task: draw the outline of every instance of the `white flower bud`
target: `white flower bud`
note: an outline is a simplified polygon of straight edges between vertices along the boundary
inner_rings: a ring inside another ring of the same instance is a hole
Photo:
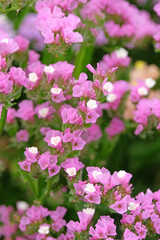
[[[38,152],[38,148],[36,147],[32,147],[34,146],[30,147],[29,146],[28,150],[30,153],[37,154]]]
[[[46,117],[49,111],[49,109],[45,107],[43,108],[38,111],[38,112],[41,117],[44,118]]]
[[[126,58],[128,55],[128,51],[126,49],[122,48],[119,49],[115,51],[115,52],[118,58]]]
[[[60,94],[62,91],[62,89],[60,88],[52,88],[51,91],[52,94]]]
[[[93,184],[87,183],[89,184],[86,184],[84,191],[85,189],[85,191],[90,193],[94,193],[96,190]]]
[[[45,66],[44,68],[44,72],[47,73],[52,73],[50,74],[54,73],[55,69],[51,66]]]
[[[67,168],[66,172],[67,172],[70,177],[71,175],[71,177],[76,175],[76,168],[74,167],[70,167],[72,168]]]
[[[138,88],[138,94],[141,96],[146,96],[148,93],[148,91],[146,87],[142,87]]]
[[[124,170],[120,170],[117,174],[119,178],[123,178],[125,176],[126,172]]]
[[[49,226],[40,226],[38,230],[38,233],[41,234],[49,234]]]
[[[97,102],[95,100],[91,99],[87,102],[87,107],[90,109],[96,109],[97,107]]]
[[[93,216],[95,212],[95,209],[91,208],[85,208],[87,209],[83,209],[82,211],[89,215]]]
[[[111,92],[113,89],[114,88],[112,83],[111,82],[107,82],[103,85],[103,89],[109,92]]]
[[[102,175],[102,173],[103,172],[99,171],[96,170],[92,172],[92,175],[96,181],[98,178],[98,176]]]
[[[36,82],[38,78],[36,73],[34,72],[30,73],[29,74],[29,81],[33,82],[34,84]]]
[[[114,93],[110,93],[106,96],[106,100],[111,103],[115,101],[117,98],[116,94]]]
[[[50,141],[52,145],[53,145],[57,146],[58,144],[61,140],[62,139],[58,136],[54,137],[52,137]]]
[[[146,86],[149,88],[151,88],[155,86],[156,82],[155,80],[151,78],[146,78],[148,79],[145,79]]]
[[[136,208],[140,205],[137,203],[133,202],[129,202],[128,210],[132,211],[130,210],[136,210]]]

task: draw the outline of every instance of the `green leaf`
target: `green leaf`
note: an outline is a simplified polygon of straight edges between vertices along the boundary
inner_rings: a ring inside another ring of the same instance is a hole
[[[5,105],[3,105],[1,113],[0,126],[0,136],[2,134],[5,124],[7,116],[7,111],[8,111]]]

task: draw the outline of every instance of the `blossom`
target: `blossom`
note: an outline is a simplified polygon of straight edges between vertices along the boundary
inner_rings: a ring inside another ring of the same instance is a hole
[[[27,142],[29,138],[29,134],[28,133],[25,129],[22,129],[16,133],[16,138],[18,142]]]

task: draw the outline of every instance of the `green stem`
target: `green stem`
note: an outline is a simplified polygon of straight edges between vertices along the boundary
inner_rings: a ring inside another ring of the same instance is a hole
[[[1,113],[0,126],[0,136],[2,134],[5,124],[7,116],[7,111],[8,111],[6,107],[3,105]]]
[[[10,8],[3,10],[1,8],[0,13],[5,13],[13,11],[17,11],[19,9],[15,8]]]
[[[46,188],[44,192],[40,198],[41,199],[39,199],[41,203],[43,203],[45,199],[49,194],[52,186],[53,184],[53,179],[51,178],[49,179],[48,179]]]
[[[28,182],[31,188],[35,198],[37,199],[38,197],[37,183],[36,180],[35,180],[30,176],[28,175],[30,174],[26,175],[28,180]]]
[[[91,61],[94,49],[94,47],[92,46],[86,46],[86,44],[82,44],[82,45],[77,55],[76,54],[75,63],[75,67],[74,74],[75,78],[78,78],[81,72],[86,72],[86,65]]]

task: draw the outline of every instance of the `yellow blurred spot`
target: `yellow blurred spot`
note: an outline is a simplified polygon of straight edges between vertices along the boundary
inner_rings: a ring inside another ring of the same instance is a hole
[[[136,61],[135,64],[135,68],[141,70],[145,68],[146,66],[146,62],[139,60],[140,61]]]

